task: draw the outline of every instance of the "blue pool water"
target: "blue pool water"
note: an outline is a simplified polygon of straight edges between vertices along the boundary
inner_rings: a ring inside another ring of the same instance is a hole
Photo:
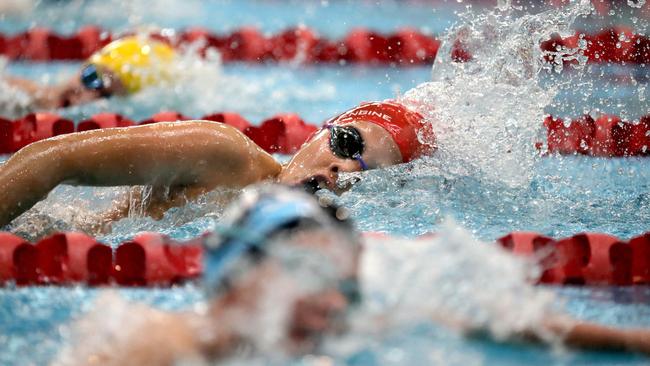
[[[556,156],[536,159],[526,183],[512,186],[478,173],[450,174],[434,160],[368,173],[353,189],[340,198],[361,230],[383,232],[410,237],[437,230],[441,222],[449,216],[480,239],[490,241],[513,230],[534,230],[557,237],[583,231],[601,231],[627,238],[650,229],[650,158],[609,159]],[[402,94],[432,77],[430,66],[400,69],[379,67],[305,67],[286,65],[213,65],[208,83],[179,90],[151,90],[134,100],[114,99],[59,111],[63,115],[79,120],[101,111],[117,111],[138,120],[161,110],[177,110],[191,117],[222,110],[236,111],[254,122],[281,112],[297,112],[309,122],[317,123],[364,100],[379,100]],[[219,32],[252,23],[269,32],[302,22],[329,36],[340,36],[355,26],[366,26],[387,32],[405,24],[440,33],[457,19],[455,12],[468,6],[462,2],[435,4],[425,1],[352,2],[348,1],[293,2],[227,1],[206,3],[163,1],[143,12],[148,2],[40,2],[33,15],[6,17],[0,24],[0,31],[16,32],[35,24],[49,26],[66,33],[88,22],[116,30],[129,29],[134,24],[153,24],[178,28],[201,25]],[[445,329],[426,323],[393,329],[355,346],[351,351],[330,352],[336,364],[421,364],[464,365],[468,364],[529,365],[564,364],[641,365],[649,362],[639,355],[587,352],[562,352],[521,344],[502,344],[483,339],[465,339]],[[47,288],[0,288],[0,365],[47,364],[64,344],[70,321],[94,308],[95,297],[105,289]],[[649,112],[648,68],[624,66],[590,66],[584,71],[542,77],[542,84],[553,85],[561,79],[560,92],[545,111],[570,117],[594,110],[636,118]],[[560,288],[550,287],[576,318],[617,326],[650,326],[650,288]],[[178,240],[191,238],[211,228],[220,211],[218,207],[192,205],[173,211],[159,222],[144,218],[129,218],[117,224],[114,231],[102,239],[114,245],[144,230],[163,232]],[[96,212],[109,205],[118,190],[60,187],[26,219],[65,230],[75,229],[75,222],[67,220],[74,212]],[[203,299],[194,283],[171,289],[117,289],[125,299],[148,303],[166,310],[189,310]],[[46,82],[66,79],[78,69],[80,63],[12,63],[8,72]],[[619,15],[578,20],[588,26],[629,21],[631,9],[623,7]],[[312,364],[309,357],[293,360],[298,364]],[[128,10],[135,14],[130,20],[120,15]],[[107,5],[123,10],[107,12]],[[70,18],[69,12],[84,14]]]

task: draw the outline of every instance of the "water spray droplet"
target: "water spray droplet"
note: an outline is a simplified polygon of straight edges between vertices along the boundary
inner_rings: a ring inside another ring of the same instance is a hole
[[[641,9],[646,2],[646,0],[638,0],[638,2],[636,2],[633,0],[627,0],[627,5],[631,7]]]

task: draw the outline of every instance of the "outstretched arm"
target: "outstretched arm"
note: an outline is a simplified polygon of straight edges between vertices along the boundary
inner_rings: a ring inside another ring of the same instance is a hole
[[[3,78],[5,82],[9,84],[9,85],[22,91],[31,97],[35,108],[44,109],[51,109],[61,107],[60,99],[61,93],[61,86],[56,86],[42,85],[30,80],[11,76],[4,76]]]
[[[0,226],[5,225],[46,196],[53,188],[62,183],[97,186],[148,185],[178,189],[182,188],[197,194],[220,186],[236,188],[276,176],[280,170],[280,165],[270,156],[239,131],[224,124],[205,121],[188,121],[180,123],[161,123],[143,126],[97,130],[60,136],[31,144],[12,156],[0,169]]]
[[[102,97],[104,95],[99,91],[87,89],[81,84],[79,75],[76,75],[67,81],[57,85],[45,85],[26,79],[10,76],[3,76],[3,80],[11,86],[22,91],[32,98],[32,110],[51,109],[58,108],[87,103]]]
[[[551,332],[562,338],[564,343],[568,346],[581,349],[624,351],[644,353],[650,355],[650,330],[646,329],[626,329],[614,328],[586,322],[571,320],[564,318],[553,318],[545,324]]]
[[[531,341],[544,344],[562,344],[571,348],[587,350],[635,352],[650,355],[650,329],[628,329],[611,327],[578,320],[565,315],[552,314],[548,316],[543,323],[536,327],[527,329],[512,335],[507,341]],[[461,320],[448,318],[433,318],[437,321],[460,330],[471,337],[485,337],[490,335],[485,328],[477,328]]]

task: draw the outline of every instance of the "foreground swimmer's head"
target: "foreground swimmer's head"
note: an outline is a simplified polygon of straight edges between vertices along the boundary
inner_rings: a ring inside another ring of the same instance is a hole
[[[321,335],[329,331],[341,329],[341,317],[349,305],[357,303],[360,298],[357,276],[358,263],[360,252],[359,237],[342,215],[342,209],[329,205],[321,205],[311,196],[297,190],[278,186],[263,186],[246,191],[238,201],[224,214],[225,228],[207,242],[203,283],[207,293],[213,300],[213,309],[235,308],[245,313],[247,309],[251,309],[247,321],[261,313],[269,313],[285,305],[289,310],[289,318],[284,325],[288,338],[294,346],[310,347],[316,344]],[[233,327],[246,327],[246,324],[234,324]],[[269,304],[268,297],[276,298]]]
[[[130,94],[138,91],[145,87],[157,84],[170,78],[170,64],[175,56],[174,50],[167,44],[146,37],[136,36],[130,36],[111,42],[89,58],[81,73],[80,81],[87,90],[96,91],[105,96],[116,94]]]
[[[394,101],[365,103],[326,122],[323,128],[298,151],[279,176],[280,182],[292,185],[302,184],[311,190],[326,188],[338,193],[346,189],[337,185],[338,174],[342,172],[351,172],[388,166],[410,161],[430,151],[431,147],[419,141],[423,138],[432,140],[427,128],[421,115]]]

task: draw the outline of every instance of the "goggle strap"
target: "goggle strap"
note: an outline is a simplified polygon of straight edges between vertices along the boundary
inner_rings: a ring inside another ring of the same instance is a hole
[[[368,166],[367,165],[363,159],[360,154],[356,154],[352,157],[359,162],[362,170],[368,170]]]

